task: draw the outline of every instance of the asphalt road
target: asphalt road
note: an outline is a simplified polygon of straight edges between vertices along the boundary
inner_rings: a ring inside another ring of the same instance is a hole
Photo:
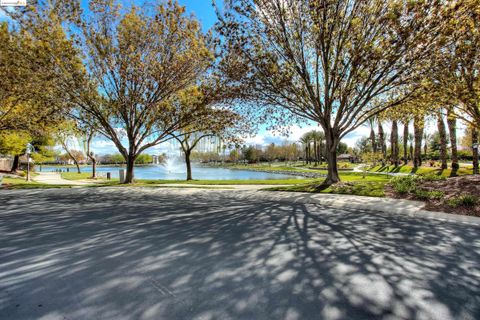
[[[84,188],[40,191],[0,191],[0,319],[309,319],[480,319],[480,226],[395,215],[339,209],[317,205],[265,200],[258,198],[238,199],[233,191],[121,188],[115,189]]]

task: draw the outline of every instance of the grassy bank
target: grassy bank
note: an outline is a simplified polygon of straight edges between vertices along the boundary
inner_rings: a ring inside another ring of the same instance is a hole
[[[452,168],[445,169],[441,169],[437,167],[424,167],[414,168],[413,166],[407,165],[393,166],[395,165],[383,166],[379,165],[369,169],[369,172],[382,173],[404,173],[422,175],[434,175],[446,177],[459,176],[464,175],[468,175],[473,174],[471,167],[461,167],[457,170],[452,172]]]
[[[29,182],[25,181],[25,178],[18,178],[4,177],[2,182],[2,186],[0,188],[12,190],[13,189],[40,189],[63,188],[70,188],[73,186],[69,185],[53,185],[32,181]]]
[[[272,191],[306,192],[311,193],[322,193],[345,194],[364,196],[381,197],[385,197],[385,187],[389,180],[381,181],[372,181],[367,179],[365,180],[358,180],[354,182],[342,182],[322,190],[318,190],[319,182],[315,183],[307,183],[298,185],[290,186],[274,187],[266,189]]]

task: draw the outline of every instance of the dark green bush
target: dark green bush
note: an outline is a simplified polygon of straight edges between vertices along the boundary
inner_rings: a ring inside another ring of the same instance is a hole
[[[397,176],[391,179],[390,182],[395,192],[400,193],[398,194],[403,194],[415,192],[417,185],[418,182],[422,180],[422,178],[421,177],[412,175],[407,175],[409,176]]]
[[[478,197],[473,195],[466,194],[450,199],[447,204],[453,207],[462,207],[460,206],[467,207],[473,207],[479,203],[479,199]]]
[[[433,174],[429,174],[427,175],[426,175],[422,178],[426,181],[441,181],[446,180],[446,177],[439,175]]]
[[[419,199],[420,200],[426,200],[439,199],[443,197],[444,195],[445,194],[441,191],[431,191],[418,189],[414,191],[415,197]]]

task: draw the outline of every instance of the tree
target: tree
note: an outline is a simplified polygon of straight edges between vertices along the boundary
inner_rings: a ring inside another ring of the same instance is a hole
[[[26,145],[30,142],[32,138],[30,134],[26,131],[8,131],[0,131],[0,154],[9,155],[14,156],[14,161],[11,170],[12,173],[16,173],[19,166],[19,156],[25,154],[26,149]]]
[[[89,115],[84,113],[80,117],[84,119],[88,117],[88,121],[78,121],[76,123],[82,144],[83,148],[83,152],[90,161],[92,165],[92,174],[91,178],[93,179],[97,178],[96,173],[97,157],[91,149],[91,145],[94,138],[98,135],[99,125],[94,118]]]
[[[76,63],[78,58],[71,45],[60,30],[52,28],[50,24],[40,24],[35,28],[28,31],[22,23],[19,29],[9,26],[6,22],[0,22],[0,77],[1,81],[0,90],[0,131],[7,130],[39,130],[47,125],[53,125],[63,117],[62,113],[68,106],[65,100],[65,93],[59,85],[57,74],[62,70],[56,69],[54,64],[55,59]]]
[[[404,120],[403,123],[403,135],[402,140],[403,138],[403,144],[404,164],[406,165],[408,162],[408,144],[409,130],[409,126],[410,120]]]
[[[383,159],[386,159],[387,155],[387,150],[385,133],[383,127],[382,122],[380,118],[377,119],[378,127],[379,143],[380,145],[381,153],[383,157]]]
[[[219,14],[217,29],[221,35],[221,44],[224,55],[224,75],[231,80],[232,87],[242,87],[244,100],[254,101],[271,115],[272,120],[280,118],[285,123],[285,113],[318,123],[325,133],[328,174],[324,183],[328,185],[339,181],[336,157],[336,150],[341,138],[358,127],[377,112],[396,105],[408,97],[419,67],[430,54],[435,45],[437,31],[442,22],[438,17],[442,1],[407,2],[366,0],[339,0],[334,2],[285,0],[277,1],[230,0],[224,15]],[[392,96],[401,91],[400,95]]]
[[[367,122],[370,128],[370,137],[372,149],[372,152],[375,153],[377,152],[377,145],[374,128],[375,124],[375,117],[372,117],[368,119]]]
[[[340,142],[337,147],[337,151],[336,149],[337,154],[344,154],[346,153],[348,149],[348,145],[346,143]]]
[[[238,148],[234,148],[236,149],[231,150],[229,154],[229,161],[230,161],[236,164],[240,158],[240,150]]]
[[[445,19],[449,22],[448,27],[443,32],[450,38],[446,46],[440,50],[436,64],[436,68],[433,69],[433,81],[436,85],[438,90],[443,93],[448,103],[450,103],[454,100],[456,107],[455,115],[465,121],[477,127],[480,127],[480,49],[480,3],[476,0],[456,0],[451,6],[447,6],[449,10],[445,14]]]
[[[279,151],[277,147],[274,143],[270,143],[266,148],[264,152],[264,156],[267,161],[270,162],[274,161],[274,160],[278,159],[279,155]]]
[[[77,173],[81,174],[80,163],[84,158],[84,155],[82,151],[77,150],[73,149],[78,145],[78,139],[81,135],[81,130],[77,126],[77,124],[73,121],[66,121],[60,126],[59,126],[55,133],[56,140],[61,146],[68,156],[74,163],[77,169]]]
[[[308,133],[303,134],[301,138],[300,137],[300,141],[304,146],[304,151],[305,149],[304,156],[305,162],[306,164],[311,163],[311,144],[312,138],[310,132],[306,132]]]
[[[185,9],[175,1],[171,0],[158,5],[140,8],[133,6],[126,10],[120,10],[119,5],[111,1],[90,1],[88,12],[78,15],[80,28],[74,28],[70,34],[80,44],[80,48],[85,55],[84,66],[79,70],[72,65],[57,60],[58,68],[70,71],[60,76],[61,86],[75,110],[71,115],[83,121],[90,121],[77,115],[81,113],[89,114],[100,126],[97,132],[112,141],[124,158],[127,165],[125,183],[133,182],[134,165],[138,156],[147,149],[171,139],[170,133],[180,130],[196,118],[196,110],[179,110],[173,102],[175,95],[195,84],[199,77],[205,73],[212,63],[214,57],[207,38],[201,31],[199,23],[192,17],[185,14]]]
[[[440,146],[439,144],[440,149],[441,169],[446,169],[448,168],[447,159],[448,155],[447,154],[447,137],[445,124],[443,120],[442,112],[438,112],[437,115],[437,126],[439,137]]]
[[[261,154],[261,150],[253,146],[245,146],[242,150],[243,158],[250,163],[257,162]]]
[[[32,160],[35,162],[35,165],[39,164],[41,169],[42,163],[49,161],[54,161],[56,156],[60,153],[56,149],[56,144],[55,139],[53,134],[54,130],[53,128],[49,128],[44,131],[33,136],[30,142],[34,149],[34,151],[31,155]]]
[[[452,172],[457,170],[459,169],[458,158],[457,144],[457,140],[456,129],[457,131],[456,122],[456,117],[453,111],[453,108],[450,106],[447,110],[447,124],[449,131],[451,150]]]
[[[478,174],[479,172],[479,161],[478,148],[479,138],[478,131],[478,127],[473,127],[473,125],[470,129],[471,133],[471,137],[472,143],[471,147],[472,149],[473,174]]]
[[[424,132],[424,116],[419,114],[417,114],[414,118],[414,151],[413,160],[414,168],[418,168],[422,163],[422,158],[421,154],[422,148],[422,140]]]
[[[367,137],[361,137],[361,138],[357,140],[355,144],[358,149],[360,154],[363,154],[368,152],[372,149],[371,146],[371,138]]]
[[[398,135],[398,122],[396,119],[392,119],[392,123],[390,139],[391,143],[390,142],[391,148],[391,163],[396,166],[398,166],[399,162],[399,156]]]
[[[142,154],[138,156],[136,160],[136,163],[141,164],[149,164],[153,162],[153,158],[152,155],[146,154]]]
[[[248,131],[249,127],[240,115],[228,109],[222,108],[222,104],[228,101],[231,97],[229,92],[224,91],[219,82],[213,83],[207,79],[203,79],[205,82],[199,86],[194,86],[176,96],[175,104],[180,105],[179,109],[185,111],[186,115],[180,115],[181,118],[189,119],[187,125],[182,124],[182,129],[169,134],[180,143],[180,146],[184,154],[187,171],[187,180],[192,180],[191,153],[200,141],[208,137],[220,137],[221,141],[236,144],[240,143],[239,135]],[[191,114],[190,110],[196,110],[196,118],[190,119]]]

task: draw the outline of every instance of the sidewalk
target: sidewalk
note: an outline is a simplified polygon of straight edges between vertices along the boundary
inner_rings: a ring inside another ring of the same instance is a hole
[[[176,192],[186,194],[214,192],[228,194],[228,196],[237,199],[248,201],[248,200],[261,199],[282,202],[308,204],[317,204],[342,209],[348,209],[377,212],[383,212],[394,215],[406,215],[419,218],[440,220],[447,222],[456,222],[480,225],[480,217],[460,215],[424,210],[425,202],[400,199],[384,198],[337,194],[301,193],[303,192],[282,192],[261,190],[270,187],[265,185],[229,185],[225,186],[172,184],[173,185],[161,185],[167,188],[155,189],[151,189],[151,192],[158,192],[163,189],[164,191],[170,187],[184,187],[176,189]],[[195,188],[196,187],[215,187],[215,190]],[[239,192],[234,192],[225,189],[234,189]],[[146,188],[140,187],[139,189],[147,190]],[[223,191],[221,187],[226,187]]]
[[[420,201],[414,201],[410,200],[372,197],[338,194],[327,194],[291,192],[283,192],[262,190],[273,186],[270,185],[206,185],[184,184],[159,184],[157,189],[142,187],[134,187],[135,190],[163,190],[171,188],[175,188],[177,193],[182,193],[189,194],[197,192],[216,192],[227,193],[231,197],[245,200],[262,198],[260,199],[271,200],[280,202],[303,203],[309,203],[318,204],[341,209],[350,209],[366,211],[378,211],[396,215],[399,214],[422,218],[435,219],[450,222],[459,222],[480,225],[480,217],[451,214],[424,210],[424,203]],[[80,181],[74,181],[62,179],[59,173],[51,172],[42,172],[34,178],[35,181],[55,185],[71,185],[82,186],[91,185],[92,183]],[[112,189],[109,187],[105,187],[101,189],[105,189]],[[232,192],[232,188],[234,190],[239,192]]]
[[[59,173],[53,172],[40,172],[34,177],[32,177],[32,180],[42,183],[53,185],[74,185],[81,186],[90,185],[91,183],[86,182],[69,180],[63,179]]]

